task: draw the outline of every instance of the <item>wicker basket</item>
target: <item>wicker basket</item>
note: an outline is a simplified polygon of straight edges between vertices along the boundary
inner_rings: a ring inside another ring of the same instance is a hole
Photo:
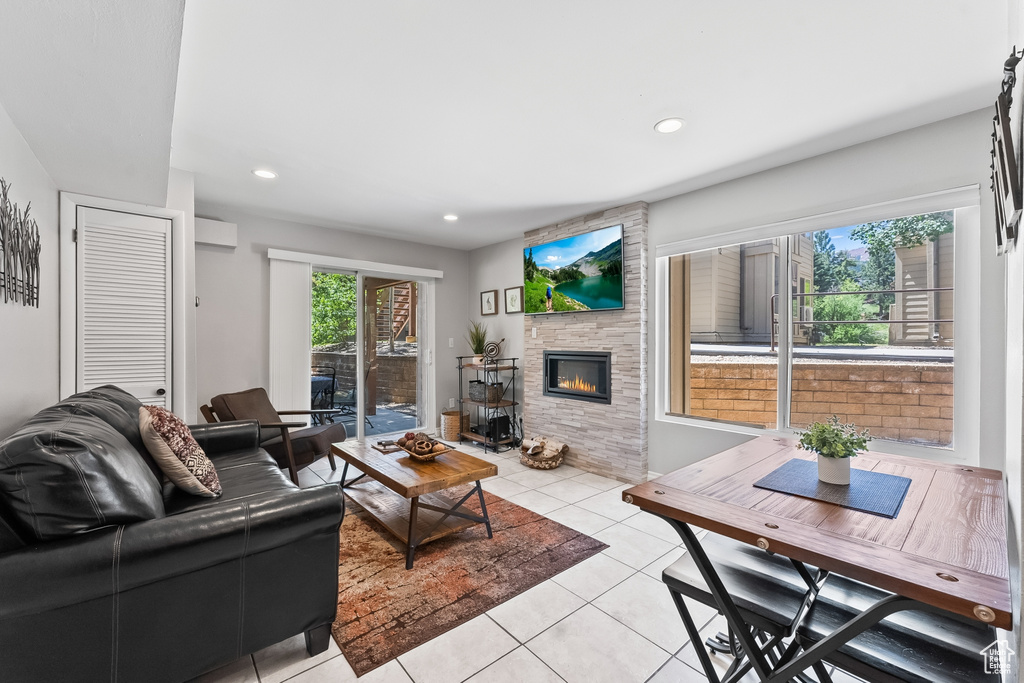
[[[485,383],[479,380],[471,380],[468,386],[469,399],[478,402],[495,403],[500,400],[503,393],[503,386],[500,382],[496,383]]]
[[[520,463],[528,467],[535,469],[543,469],[541,470],[553,469],[559,466],[564,461],[564,455],[559,454],[555,458],[545,460],[532,458],[525,454],[521,454],[520,459]]]
[[[441,431],[441,439],[448,441],[459,440],[461,432],[468,432],[470,428],[469,423],[471,415],[467,412],[461,412],[457,410],[448,410],[441,413],[442,418]]]
[[[521,454],[520,459],[521,464],[531,468],[544,470],[557,468],[563,461],[568,450],[567,444],[546,439],[546,437],[533,437],[533,439],[524,439],[520,447]]]

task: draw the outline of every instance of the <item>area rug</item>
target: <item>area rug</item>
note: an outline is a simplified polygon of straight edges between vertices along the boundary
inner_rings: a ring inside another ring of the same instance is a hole
[[[418,548],[413,569],[405,570],[405,547],[350,499],[341,532],[339,560],[339,592],[337,616],[332,628],[333,637],[358,677],[427,641],[475,617],[608,547],[595,539],[486,492],[485,497],[494,537],[488,540],[484,526],[480,524]],[[480,513],[474,497],[473,511]]]

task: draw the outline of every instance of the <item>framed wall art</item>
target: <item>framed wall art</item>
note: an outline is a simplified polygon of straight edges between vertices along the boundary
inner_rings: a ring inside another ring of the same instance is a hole
[[[39,269],[41,245],[39,228],[35,220],[29,217],[31,202],[26,205],[23,211],[9,199],[10,184],[0,177],[0,300],[39,308]]]
[[[494,289],[481,292],[480,298],[481,312],[482,316],[496,315],[498,313],[497,306],[497,300],[498,290]]]
[[[505,301],[505,313],[524,313],[523,300],[523,286],[518,286],[504,289]]]

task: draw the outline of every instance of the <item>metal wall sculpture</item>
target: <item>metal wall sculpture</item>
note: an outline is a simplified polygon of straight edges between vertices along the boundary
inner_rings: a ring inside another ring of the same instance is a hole
[[[0,292],[5,303],[9,302],[20,303],[24,306],[39,306],[39,271],[40,239],[39,230],[35,220],[29,218],[31,203],[27,204],[23,212],[9,198],[10,185],[0,177]]]
[[[1024,208],[1024,192],[1022,188],[1021,169],[1018,163],[1018,156],[1011,129],[1010,114],[1016,82],[1016,68],[1022,59],[1015,48],[1004,64],[1004,77],[996,103],[996,114],[993,119],[993,129],[991,137],[991,186],[995,201],[996,233],[997,253],[1002,254],[1012,251],[1017,242],[1022,212]],[[1018,133],[1018,143],[1021,137]]]

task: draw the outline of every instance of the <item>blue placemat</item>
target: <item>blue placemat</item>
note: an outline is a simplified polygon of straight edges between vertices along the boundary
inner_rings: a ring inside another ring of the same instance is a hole
[[[757,487],[837,504],[844,507],[894,519],[898,514],[910,485],[911,478],[851,468],[850,485],[838,485],[821,482],[818,478],[816,461],[803,460],[794,458],[753,484]]]

